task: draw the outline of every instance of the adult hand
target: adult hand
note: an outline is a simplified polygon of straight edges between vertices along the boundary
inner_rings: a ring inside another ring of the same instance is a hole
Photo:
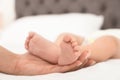
[[[90,58],[89,59],[90,53],[89,51],[89,53],[85,51],[83,51],[83,52],[79,58],[78,59],[79,62],[80,60],[81,64],[80,66],[77,66],[71,69],[70,71],[74,71],[79,69],[91,66],[97,63],[96,62],[96,61]]]
[[[45,74],[59,72],[65,72],[70,71],[70,70],[75,68],[81,65],[81,62],[79,60],[74,63],[70,65],[64,66],[60,66],[56,64],[57,65],[53,64],[52,64],[39,58],[39,57],[33,55],[29,53],[27,53],[23,55],[20,55],[19,59],[18,59],[15,69],[13,73],[15,74],[22,75],[34,75]]]
[[[43,74],[54,73],[61,72],[59,73],[64,72],[72,71],[78,69],[79,69],[85,65],[84,63],[83,65],[81,64],[87,61],[87,53],[83,53],[78,60],[74,63],[70,65],[65,66],[61,66],[56,64],[57,65],[53,64],[52,64],[44,60],[40,59],[40,58],[29,53],[25,53],[27,54],[21,55],[19,57],[17,63],[15,67],[15,69],[13,73],[19,75],[38,75]]]

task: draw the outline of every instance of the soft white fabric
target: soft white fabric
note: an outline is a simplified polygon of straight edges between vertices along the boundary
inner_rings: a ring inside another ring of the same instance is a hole
[[[32,17],[28,17],[20,19],[15,22],[8,27],[2,32],[1,37],[0,44],[14,52],[21,53],[25,52],[24,44],[26,37],[27,36],[29,31],[33,31],[37,32],[47,39],[54,41],[59,34],[63,32],[69,32],[82,35],[82,36],[86,36],[86,35],[94,32],[100,29],[101,26],[103,22],[103,16],[99,16],[91,14],[84,14],[70,13],[72,14],[56,15],[48,15]]]
[[[99,63],[93,66],[79,70],[73,72],[63,73],[55,73],[46,75],[30,76],[15,76],[3,74],[1,72],[0,76],[0,80],[120,80],[120,60],[116,60],[118,59],[114,60],[110,60],[105,62]]]

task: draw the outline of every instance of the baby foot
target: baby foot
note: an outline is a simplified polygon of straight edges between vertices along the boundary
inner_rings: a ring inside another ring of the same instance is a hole
[[[43,59],[49,61],[47,62],[56,63],[58,62],[58,57],[61,52],[61,51],[60,47],[51,42],[52,41],[47,40],[38,34],[34,32],[30,32],[28,37],[27,38],[25,42],[25,48],[32,54]]]
[[[63,40],[60,45],[61,47],[62,52],[60,58],[59,56],[58,64],[61,65],[66,65],[71,64],[77,60],[81,54],[79,49],[80,49],[77,41],[76,38],[70,35],[65,35],[63,38]]]

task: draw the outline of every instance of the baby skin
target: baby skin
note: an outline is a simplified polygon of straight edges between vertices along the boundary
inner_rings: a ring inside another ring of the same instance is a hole
[[[85,45],[78,46],[76,47],[78,51],[79,50],[81,52],[85,50],[90,50],[91,54],[89,57],[91,59],[95,60],[95,62],[99,62],[104,61],[109,59],[113,59],[120,58],[120,39],[117,38],[111,35],[105,35],[103,36],[102,36],[98,38],[93,42]],[[72,40],[76,40],[77,43],[80,43],[81,42],[81,39],[84,39],[81,37],[73,34],[67,33],[60,35],[63,37],[58,37],[58,43],[60,39],[61,41],[61,38],[65,38],[67,36],[68,39],[71,39],[72,36]],[[82,42],[83,41],[85,40],[82,40]]]
[[[77,60],[81,54],[81,53],[78,47],[78,43],[75,39],[74,41],[75,38],[68,38],[68,36],[67,36],[63,38],[61,38],[62,40],[63,41],[57,40],[56,43],[54,43],[44,38],[38,34],[34,32],[30,32],[28,37],[27,38],[25,42],[25,48],[32,54],[36,56],[38,56],[43,59],[54,64],[65,65],[71,64]]]

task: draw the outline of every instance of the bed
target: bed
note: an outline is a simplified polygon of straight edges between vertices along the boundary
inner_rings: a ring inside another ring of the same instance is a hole
[[[20,25],[21,27],[23,23],[27,23],[28,18],[32,22],[37,19],[33,19],[33,21],[30,16],[35,16],[40,15],[39,17],[46,15],[57,15],[73,13],[79,13],[86,14],[90,13],[91,14],[102,15],[104,18],[104,20],[100,28],[101,29],[111,29],[109,28],[119,29],[120,27],[120,0],[14,0],[16,1],[15,5],[16,11],[16,18],[17,22],[9,26],[19,26],[19,27],[15,28],[18,29],[20,29]],[[32,79],[39,80],[62,80],[84,80],[102,80],[120,80],[120,60],[118,59],[114,59],[116,60],[110,60],[103,62],[97,64],[93,66],[72,72],[66,73],[54,73],[45,75],[29,76],[20,76],[8,75],[1,73],[0,74],[0,80],[34,80]],[[3,41],[0,42],[5,47],[14,51],[22,52],[24,51],[23,46],[24,45],[18,45],[21,44],[23,44],[24,40],[20,42],[15,41],[17,42],[4,41],[5,39],[7,40],[10,38],[8,34],[11,33],[11,35],[14,35],[16,30],[12,30],[8,32],[8,30],[6,30],[4,34],[8,35],[6,36],[8,37],[3,37]],[[18,32],[20,31],[16,32],[19,33],[16,37],[19,41],[22,32]],[[8,44],[11,45],[13,44],[16,43],[13,47],[9,46],[8,45]],[[25,36],[22,36],[22,38],[25,38]],[[74,20],[71,20],[71,22],[73,21],[74,23]],[[26,17],[24,20],[23,17]],[[70,16],[72,15],[74,14],[70,14]],[[32,27],[32,29],[34,28],[36,27]],[[20,50],[18,49],[23,48]],[[32,24],[33,25],[36,23]],[[21,28],[24,29],[26,28]],[[20,18],[21,20],[19,20]],[[22,22],[20,21],[22,20]],[[92,24],[91,26],[93,26]],[[45,35],[47,35],[46,33]],[[15,29],[14,27],[13,28]],[[17,37],[18,36],[20,37]]]

